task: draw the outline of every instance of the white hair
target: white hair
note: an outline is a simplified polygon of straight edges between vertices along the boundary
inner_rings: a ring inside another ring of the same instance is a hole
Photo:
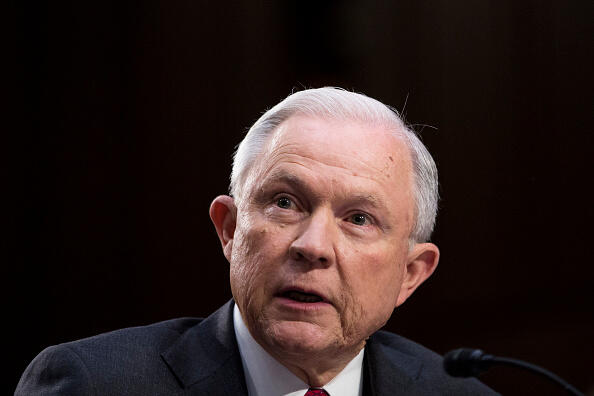
[[[418,243],[428,241],[434,228],[438,203],[438,178],[435,162],[428,151],[414,131],[404,123],[396,110],[370,97],[338,88],[326,87],[322,88],[304,90],[292,94],[263,114],[249,130],[244,139],[238,146],[233,158],[233,164],[229,194],[241,200],[242,189],[250,169],[263,151],[269,139],[281,124],[293,115],[300,115],[341,120],[350,120],[373,125],[380,124],[403,140],[410,151],[413,171],[413,189],[415,201],[414,225],[410,237],[411,242]]]

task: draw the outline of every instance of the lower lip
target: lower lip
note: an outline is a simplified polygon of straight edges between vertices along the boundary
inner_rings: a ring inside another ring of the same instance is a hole
[[[318,302],[301,302],[284,297],[276,297],[276,300],[284,307],[291,309],[302,311],[314,311],[323,309],[331,306],[331,304],[322,301]]]

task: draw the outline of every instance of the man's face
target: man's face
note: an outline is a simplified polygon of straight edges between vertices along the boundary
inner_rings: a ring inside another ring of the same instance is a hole
[[[229,262],[232,293],[246,323],[255,339],[273,355],[322,356],[360,350],[368,336],[385,324],[395,307],[407,299],[401,289],[409,259],[409,237],[414,219],[410,154],[404,143],[378,126],[294,116],[281,125],[252,169],[245,183],[241,199],[235,202],[237,210],[234,234],[225,252]]]

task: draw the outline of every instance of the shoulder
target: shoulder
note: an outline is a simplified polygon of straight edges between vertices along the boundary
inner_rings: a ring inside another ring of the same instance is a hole
[[[368,361],[378,381],[382,381],[381,377],[390,376],[400,376],[401,382],[406,383],[410,386],[409,394],[454,395],[496,395],[495,392],[474,378],[466,379],[450,377],[443,369],[443,357],[431,350],[415,342],[396,334],[384,331],[379,331],[370,337],[366,350],[369,354]]]
[[[202,318],[177,318],[144,326],[133,327],[125,328],[70,342],[61,345],[82,353],[90,351],[117,349],[132,350],[157,350],[166,345],[177,338],[188,330],[201,322]]]
[[[398,352],[398,354],[404,354],[422,362],[426,365],[433,366],[442,364],[442,357],[435,352],[411,340],[397,334],[385,331],[378,331],[370,337],[369,344],[377,347],[381,347],[386,353],[393,352]]]
[[[45,394],[102,394],[104,389],[119,389],[125,395],[127,386],[136,385],[134,381],[146,378],[169,377],[167,368],[160,356],[162,352],[166,349],[188,330],[200,323],[201,319],[195,318],[178,318],[149,325],[122,329],[75,341],[52,346],[45,349],[31,362],[23,374],[14,395]]]
[[[148,325],[121,329],[87,338],[50,347],[49,351],[66,350],[75,355],[83,361],[88,362],[92,361],[94,365],[115,365],[120,368],[135,364],[138,360],[150,361],[150,357],[158,358],[161,352],[167,348],[187,331],[199,323],[203,319],[193,318],[178,318]]]

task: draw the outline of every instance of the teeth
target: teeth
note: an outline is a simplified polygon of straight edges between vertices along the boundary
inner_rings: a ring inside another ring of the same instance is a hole
[[[290,291],[286,293],[285,292],[285,296],[296,301],[310,303],[322,301],[322,300],[323,299],[316,295],[294,291]]]

